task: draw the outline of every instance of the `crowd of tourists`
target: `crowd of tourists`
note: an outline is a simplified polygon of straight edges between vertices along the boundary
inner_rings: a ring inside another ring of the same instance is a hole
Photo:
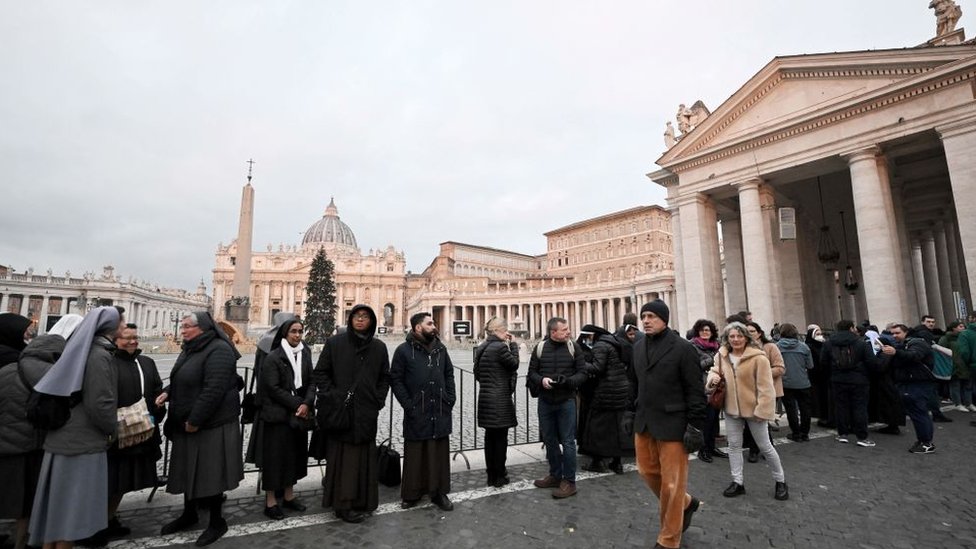
[[[387,472],[378,464],[377,420],[391,390],[403,413],[403,467],[394,466],[404,510],[418,505],[425,496],[442,511],[453,511],[449,454],[456,392],[453,364],[430,313],[413,314],[406,337],[390,358],[385,343],[376,338],[377,316],[369,306],[358,305],[349,312],[344,328],[327,340],[314,366],[302,321],[293,314],[276,314],[273,327],[259,340],[251,388],[237,373],[238,350],[208,312],[190,313],[179,322],[183,346],[165,386],[152,359],[140,353],[138,326],[125,322],[122,308],[100,306],[84,316],[65,315],[47,333],[36,338],[31,320],[12,313],[0,314],[0,477],[12,480],[0,494],[0,518],[16,520],[15,548],[66,549],[76,543],[94,548],[130,534],[116,514],[125,493],[156,486],[162,434],[172,445],[166,491],[183,495],[183,511],[160,528],[163,536],[194,528],[205,511],[208,522],[195,543],[204,547],[227,533],[222,510],[226,492],[240,485],[246,460],[260,467],[265,516],[274,521],[307,509],[293,488],[306,475],[309,455],[326,461],[322,505],[350,524],[365,521],[378,506],[378,482]],[[940,411],[945,397],[958,412],[975,412],[976,316],[950,323],[942,333],[928,315],[914,328],[895,322],[882,329],[841,319],[830,334],[811,324],[803,335],[792,323],[776,324],[768,333],[744,311],[725,319],[723,330],[709,319],[699,319],[685,335],[671,329],[668,305],[658,299],[627,315],[614,331],[590,323],[573,339],[567,319],[550,318],[544,340],[529,350],[526,386],[536,401],[549,472],[533,483],[559,499],[575,496],[578,455],[588,456],[585,471],[624,473],[623,458],[635,457],[639,474],[661,503],[657,547],[677,547],[700,502],[686,491],[689,454],[706,463],[727,459],[731,478],[724,497],[745,496],[744,462],[767,461],[773,478],[771,495],[779,501],[789,499],[785,470],[770,433],[780,416],[786,415],[791,442],[806,443],[815,417],[819,426],[836,430],[836,442],[872,448],[869,423],[882,423],[877,433],[899,435],[909,416],[916,440],[908,450],[919,455],[935,452],[932,421],[951,421]],[[520,356],[505,319],[494,317],[485,324],[485,340],[475,349],[473,373],[479,385],[476,423],[485,430],[486,485],[499,488],[511,482],[506,465],[509,430],[518,424],[515,403]],[[246,453],[242,451],[241,413],[253,426]]]

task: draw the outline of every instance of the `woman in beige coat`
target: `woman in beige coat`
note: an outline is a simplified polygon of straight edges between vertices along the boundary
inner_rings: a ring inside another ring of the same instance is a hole
[[[771,466],[775,483],[774,497],[778,500],[785,500],[789,497],[783,469],[779,456],[772,444],[768,433],[767,424],[775,415],[775,390],[770,362],[763,351],[750,338],[746,326],[738,322],[733,322],[726,327],[722,336],[722,344],[715,358],[715,365],[710,369],[706,383],[706,391],[713,391],[723,376],[726,382],[725,411],[732,483],[722,494],[727,497],[735,497],[744,494],[742,446],[744,428],[748,427],[762,454]]]

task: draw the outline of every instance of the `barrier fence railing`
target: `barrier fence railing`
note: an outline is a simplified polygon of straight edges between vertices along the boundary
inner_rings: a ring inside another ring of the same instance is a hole
[[[478,385],[471,371],[455,366],[454,370],[456,391],[456,400],[452,415],[453,423],[450,444],[453,459],[460,457],[465,461],[465,465],[469,470],[472,464],[466,453],[484,449],[483,434],[477,424]],[[509,444],[542,443],[538,423],[537,408],[525,384],[526,376],[518,376],[513,398],[519,425],[509,430]],[[380,421],[377,431],[377,443],[391,438],[391,447],[402,449],[403,445],[402,427],[403,409],[390,392],[386,400],[384,419]],[[157,489],[165,485],[168,480],[170,445],[168,438],[163,437],[163,457],[158,466],[159,481],[148,497],[151,502]],[[253,427],[251,424],[242,424],[242,456],[246,453]],[[238,371],[244,380],[245,391],[250,385],[253,367],[238,367]],[[245,463],[245,474],[260,473],[260,469],[253,464]],[[308,464],[312,466],[322,465],[321,461],[310,458]]]

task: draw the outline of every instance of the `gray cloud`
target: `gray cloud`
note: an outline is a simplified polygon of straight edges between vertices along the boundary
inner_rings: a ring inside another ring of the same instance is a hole
[[[537,254],[545,251],[543,231],[639,204],[663,203],[664,192],[644,177],[663,150],[662,129],[680,103],[703,99],[713,110],[776,54],[913,46],[934,34],[934,19],[924,2],[859,1],[783,2],[711,0],[684,4],[634,1],[605,4],[586,2],[172,2],[156,6],[119,1],[80,6],[54,2],[17,3],[0,8],[0,164],[2,175],[0,264],[77,273],[114,263],[119,273],[186,288],[210,281],[214,248],[234,238],[246,159],[254,157],[257,204],[254,245],[300,242],[300,232],[319,218],[332,195],[364,251],[392,244],[406,252],[410,270],[420,271],[432,260],[440,241],[455,240]]]

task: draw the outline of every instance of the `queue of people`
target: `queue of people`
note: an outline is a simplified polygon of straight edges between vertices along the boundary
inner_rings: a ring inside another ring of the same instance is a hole
[[[785,470],[769,431],[780,407],[789,419],[789,440],[807,443],[813,416],[836,426],[836,441],[871,448],[867,423],[881,411],[888,424],[878,432],[899,434],[898,415],[911,417],[917,441],[908,451],[924,454],[935,452],[933,422],[939,419],[931,326],[892,323],[883,332],[842,319],[826,339],[820,327],[811,324],[804,339],[792,323],[775,326],[775,342],[744,312],[728,318],[721,334],[714,322],[700,318],[685,338],[669,327],[670,312],[664,301],[645,302],[638,317],[631,313],[614,333],[595,325],[584,326],[578,341],[571,338],[567,319],[550,318],[546,337],[531,350],[526,386],[538,405],[539,426],[546,453],[549,474],[533,483],[558,499],[577,495],[577,454],[591,457],[585,470],[623,472],[622,457],[635,456],[640,477],[660,501],[660,527],[656,547],[678,547],[701,502],[687,492],[688,456],[695,453],[702,462],[729,460],[731,482],[722,495],[735,498],[746,494],[743,452],[770,465],[775,500],[789,499]],[[164,536],[195,527],[203,510],[209,522],[195,542],[200,547],[214,542],[229,530],[222,511],[224,495],[243,480],[239,352],[207,311],[185,315],[180,324],[183,345],[165,388],[154,362],[139,351],[138,326],[124,322],[122,309],[100,306],[84,317],[66,314],[45,336],[33,337],[29,319],[0,314],[0,354],[17,358],[0,370],[0,476],[19,480],[0,495],[0,518],[16,519],[16,549],[32,545],[63,549],[74,545],[99,546],[130,533],[115,513],[126,493],[156,486],[162,433],[172,444],[167,492],[184,495],[183,512],[162,527]],[[322,505],[350,524],[365,521],[378,506],[377,432],[379,415],[391,390],[403,411],[404,457],[401,508],[414,508],[425,495],[442,511],[452,511],[449,452],[456,392],[453,364],[430,313],[412,315],[410,329],[390,360],[385,343],[375,338],[378,317],[370,307],[358,304],[349,313],[344,331],[328,339],[313,368],[311,349],[301,341],[305,326],[294,314],[280,315],[260,343],[255,368],[257,410],[246,458],[260,467],[265,516],[274,521],[307,509],[293,488],[307,473],[309,430],[323,433],[326,468]],[[500,488],[511,482],[506,465],[509,430],[518,425],[514,398],[520,357],[504,318],[494,317],[485,324],[486,339],[474,352],[474,376],[479,385],[477,423],[484,430],[487,485]],[[976,366],[976,317],[952,324],[939,342],[953,357],[953,378],[945,385],[958,411],[969,411],[973,403],[969,376]],[[121,410],[143,409],[151,428],[136,439],[120,425]],[[728,452],[718,449],[719,417],[724,415]],[[38,427],[38,402],[46,402],[44,429]],[[50,414],[65,409],[59,422]]]

